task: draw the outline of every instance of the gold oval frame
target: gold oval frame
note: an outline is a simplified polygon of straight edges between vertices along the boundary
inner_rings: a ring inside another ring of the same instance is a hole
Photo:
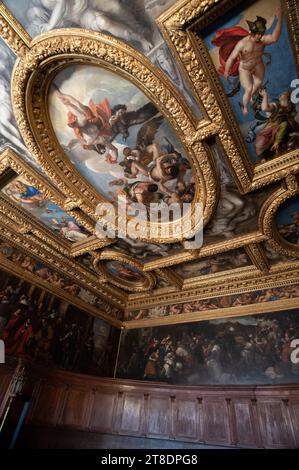
[[[102,34],[83,30],[61,29],[45,34],[32,41],[30,50],[17,60],[13,73],[12,86],[12,97],[15,115],[21,133],[28,148],[38,162],[63,193],[73,200],[88,215],[95,221],[95,209],[99,203],[108,202],[79,172],[73,165],[63,151],[53,130],[49,115],[47,102],[50,85],[58,72],[65,68],[76,64],[83,65],[98,66],[115,73],[129,81],[143,92],[167,120],[182,144],[191,166],[196,186],[196,193],[189,213],[179,220],[183,228],[188,224],[183,223],[194,219],[195,211],[195,204],[199,202],[203,204],[203,223],[208,223],[216,207],[218,196],[217,178],[214,163],[204,143],[204,135],[199,135],[191,114],[187,106],[164,73],[151,64],[147,58],[122,42]],[[174,243],[187,239],[187,232],[180,237],[168,236],[154,239],[159,243]],[[171,234],[177,222],[168,223]],[[149,242],[153,239],[149,236],[140,240]],[[149,222],[147,234],[151,233]],[[157,224],[161,228],[163,224]]]
[[[275,192],[272,195],[265,204],[260,214],[260,224],[264,233],[268,238],[268,244],[274,251],[284,256],[299,258],[299,247],[294,249],[294,245],[286,241],[280,234],[277,228],[276,219],[278,212],[282,205],[290,199],[299,194],[299,185],[296,176],[290,175],[285,181],[285,183]]]
[[[148,272],[144,272],[142,264],[132,258],[128,256],[115,251],[111,249],[112,250],[106,250],[99,254],[93,256],[92,261],[93,266],[95,270],[105,281],[110,283],[127,291],[134,292],[144,292],[149,291],[154,288],[156,283],[156,279],[153,274]],[[109,272],[105,265],[106,261],[114,261],[126,264],[140,271],[144,277],[144,282],[128,282],[119,279],[115,276]]]

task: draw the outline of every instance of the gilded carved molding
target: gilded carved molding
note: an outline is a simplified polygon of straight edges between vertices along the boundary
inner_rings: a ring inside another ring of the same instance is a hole
[[[274,302],[245,305],[237,307],[224,308],[220,308],[216,310],[208,311],[201,311],[177,315],[167,316],[159,318],[152,318],[136,320],[123,321],[122,326],[126,329],[133,329],[169,325],[171,321],[171,325],[178,324],[191,323],[200,321],[221,319],[226,318],[238,318],[244,316],[249,316],[259,314],[271,313],[276,312],[294,309],[298,309],[298,298],[291,298],[293,299],[279,300]]]
[[[197,139],[200,137],[188,109],[166,77],[158,70],[153,71],[153,67],[147,59],[129,47],[98,33],[84,33],[78,29],[75,33],[71,30],[58,30],[47,34],[33,42],[29,53],[15,67],[13,79],[13,99],[16,118],[22,135],[28,148],[46,172],[55,182],[64,194],[76,200],[80,198],[82,210],[94,218],[96,205],[106,201],[73,167],[56,141],[46,109],[47,91],[50,83],[58,70],[75,63],[94,64],[117,72],[137,85],[150,99],[164,115],[178,134],[185,147],[194,171],[197,176],[197,188],[195,202],[202,201],[204,205],[204,223],[208,222],[215,208],[217,197],[217,189],[214,165],[208,154],[204,145]],[[168,237],[157,241],[161,243],[178,240]],[[41,96],[46,97],[42,101]]]
[[[93,256],[93,268],[97,271],[101,278],[110,283],[127,291],[142,292],[151,291],[155,288],[156,281],[155,277],[153,273],[145,272],[141,263],[137,261],[133,258],[115,251],[113,250],[106,250],[98,254]],[[117,279],[109,272],[105,266],[105,262],[109,261],[115,261],[137,270],[142,275],[142,279],[138,280],[135,282],[128,282],[124,279]]]
[[[1,1],[0,6],[0,36],[7,44],[13,51],[16,55],[20,57],[24,56],[29,49],[31,40],[31,38],[29,35],[15,18],[5,6]]]
[[[6,150],[0,157],[0,171],[3,176],[10,170],[25,177],[29,183],[43,191],[50,199],[61,207],[91,234],[85,242],[71,243],[56,237],[1,195],[0,210],[5,216],[0,224],[0,235],[7,241],[13,238],[14,244],[53,266],[66,275],[121,309],[133,310],[247,292],[282,286],[288,286],[299,282],[299,261],[280,263],[271,267],[262,245],[265,240],[276,253],[298,258],[298,253],[281,238],[276,230],[275,217],[280,206],[298,192],[298,181],[293,174],[299,171],[298,153],[288,154],[284,160],[280,159],[254,168],[244,156],[243,148],[235,137],[232,122],[228,117],[223,94],[212,77],[198,33],[201,24],[206,24],[237,4],[237,0],[183,0],[176,3],[157,20],[165,39],[184,69],[190,88],[194,91],[203,112],[203,118],[197,120],[164,74],[150,63],[144,56],[122,42],[101,34],[82,30],[56,30],[32,40],[4,6],[0,4],[0,35],[19,57],[13,79],[13,101],[16,118],[22,135],[28,148],[49,178],[50,182],[18,157],[12,150]],[[105,200],[72,166],[58,143],[50,122],[47,107],[47,99],[50,83],[59,70],[73,64],[91,64],[115,71],[138,86],[162,112],[176,131],[185,147],[198,180],[197,198],[204,202],[204,224],[213,217],[219,197],[219,186],[209,142],[212,137],[223,148],[240,192],[245,193],[281,180],[261,209],[258,226],[253,231],[225,240],[205,245],[199,250],[190,251],[186,250],[151,261],[140,262],[113,250],[113,240],[99,240],[95,235],[95,207]],[[183,281],[170,267],[230,251],[240,247],[244,248],[252,262],[252,266]],[[142,285],[125,285],[108,274],[105,265],[107,259],[127,263],[143,273],[147,282]],[[96,273],[90,273],[74,259],[86,253],[92,254]],[[298,31],[298,8],[294,0],[287,2],[290,22]],[[199,312],[197,316],[186,314],[171,318],[171,322],[189,322],[206,315]],[[169,282],[172,287],[155,290],[155,273]],[[248,308],[235,307],[229,316],[253,313],[251,304]],[[126,328],[147,325],[147,320],[123,323]],[[285,308],[294,308],[294,298],[279,304]],[[228,314],[228,310],[216,312],[206,313],[219,317]],[[161,324],[169,323],[169,318],[162,318]],[[156,318],[148,324],[160,324]],[[271,305],[259,308],[270,309]],[[295,40],[294,47],[299,48]]]
[[[272,161],[254,167],[247,157],[247,150],[238,130],[229,105],[218,78],[217,73],[212,72],[212,65],[201,37],[200,30],[241,2],[237,0],[186,0],[176,3],[156,20],[165,39],[190,79],[199,102],[204,114],[203,127],[208,126],[212,123],[217,125],[219,130],[217,134],[219,143],[223,147],[239,188],[242,192],[248,192],[285,178],[290,174],[296,174],[299,170],[298,151],[290,152]],[[298,21],[299,15],[297,2],[292,0],[285,2],[284,10],[293,35],[293,44],[294,50],[298,51],[299,47]]]
[[[149,308],[157,306],[177,304],[192,301],[204,299],[211,299],[215,297],[223,297],[229,295],[246,293],[285,286],[290,286],[299,283],[299,262],[292,262],[288,263],[281,263],[272,268],[267,275],[263,275],[255,268],[251,268],[235,274],[231,271],[228,277],[228,273],[223,273],[218,278],[217,283],[214,278],[211,285],[211,279],[202,280],[201,286],[189,284],[189,287],[181,291],[172,290],[171,292],[161,294],[157,293],[155,296],[144,293],[142,296],[137,294],[130,295],[126,305],[126,311]]]

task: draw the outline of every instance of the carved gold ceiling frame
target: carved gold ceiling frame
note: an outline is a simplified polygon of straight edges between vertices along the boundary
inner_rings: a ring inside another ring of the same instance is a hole
[[[256,260],[256,266],[236,269],[211,276],[204,276],[200,278],[187,280],[182,284],[175,282],[175,273],[168,268],[157,271],[174,284],[170,287],[129,295],[106,282],[102,283],[103,275],[99,276],[88,271],[69,257],[68,253],[63,255],[60,240],[53,241],[47,234],[33,233],[32,224],[20,211],[13,212],[13,204],[4,209],[5,215],[0,222],[0,238],[18,248],[48,264],[80,285],[103,298],[120,309],[133,310],[155,306],[182,303],[189,301],[223,296],[282,286],[286,286],[299,283],[299,262],[281,263],[270,268],[267,263],[263,264],[264,252],[261,243],[251,243],[245,247],[247,253],[252,260]],[[193,313],[170,318],[132,321],[132,327],[164,324],[168,321],[175,322],[193,321],[210,317],[219,318],[228,313],[228,309],[220,309],[215,311]],[[274,202],[281,194],[281,200],[276,201],[276,212],[287,197],[292,197],[298,190],[297,178],[290,176],[280,189],[276,190],[266,202],[260,218],[262,222]],[[95,257],[111,259],[112,257],[118,261],[128,262],[128,257],[117,252],[108,253],[105,249],[100,255],[93,253]],[[247,312],[250,306],[250,313],[259,313],[261,306],[257,305],[250,305],[247,309],[235,307],[231,314]],[[294,303],[299,299],[290,299],[279,303],[271,303],[273,310],[280,306],[294,308]],[[9,150],[7,152],[14,161],[20,159]],[[22,175],[29,178],[22,162]],[[3,262],[2,267],[11,271],[11,266]],[[59,296],[59,292],[55,290],[47,288],[52,292]],[[261,240],[266,240],[267,236],[260,234]],[[17,173],[18,167],[12,163],[13,168]],[[9,167],[6,161],[4,174]],[[36,179],[31,179],[31,184],[36,184]],[[275,217],[273,210],[270,217]],[[94,314],[89,307],[88,311]],[[137,264],[140,269],[142,264]],[[102,314],[97,315],[103,318]],[[125,322],[125,326],[130,322]]]
[[[27,254],[39,259],[43,263],[51,267],[82,287],[90,291],[94,294],[116,307],[123,309],[125,306],[126,297],[123,292],[110,285],[103,285],[96,274],[86,268],[81,264],[58,252],[55,246],[47,243],[48,242],[26,230],[24,234],[19,228],[20,226],[15,227],[12,220],[9,215],[5,218],[1,216],[0,225],[0,238],[4,241],[22,251],[26,250]]]
[[[264,169],[260,166],[251,174],[245,159],[240,162],[235,153],[236,144],[232,137],[213,93],[214,85],[204,74],[204,66],[200,66],[198,48],[194,31],[198,18],[204,14],[210,15],[214,5],[234,6],[236,1],[191,1],[178,2],[169,10],[158,21],[168,43],[182,63],[187,74],[187,79],[205,112],[205,117],[197,122],[168,80],[139,53],[120,42],[103,35],[80,30],[57,30],[33,41],[3,5],[0,5],[0,34],[19,57],[15,71],[14,94],[15,111],[21,131],[29,149],[58,188],[66,211],[78,213],[85,217],[85,223],[95,221],[94,210],[100,195],[77,175],[73,166],[66,168],[63,153],[50,126],[50,139],[46,125],[50,123],[45,99],[51,81],[60,68],[77,63],[98,65],[115,71],[137,85],[162,112],[176,131],[185,147],[194,168],[200,168],[199,175],[200,196],[205,200],[205,224],[212,217],[217,201],[218,191],[213,160],[209,147],[209,140],[216,137],[227,152],[234,176],[241,192],[247,192],[280,179],[286,178],[281,187],[273,192],[277,196],[280,190],[287,199],[296,192],[297,180],[288,175],[299,169],[288,161],[283,171],[279,159],[267,164]],[[89,252],[100,257],[111,249],[96,246],[99,240],[90,238],[84,246],[78,246],[76,252],[70,252],[69,247],[63,246],[61,240],[53,239],[48,232],[33,231],[28,218],[20,218],[21,211],[13,212],[11,205],[6,219],[0,223],[0,236],[7,241],[13,239],[15,245],[51,264],[86,287],[90,288],[114,305],[131,310],[153,306],[184,302],[286,285],[291,285],[299,282],[299,262],[287,262],[269,267],[261,242],[275,240],[270,206],[275,198],[272,194],[262,210],[258,230],[227,240],[204,246],[200,251],[180,253],[161,259],[143,263],[143,271],[151,275],[155,270],[174,286],[151,291],[129,294],[103,281],[103,276],[93,275],[69,257]],[[232,250],[243,246],[254,265],[252,267],[184,281],[171,270],[170,266]],[[183,316],[152,320],[156,325],[176,322],[195,321],[208,315],[218,318],[226,314],[220,310]],[[249,305],[247,314],[258,313],[262,306]],[[294,308],[294,298],[283,302],[283,308]],[[233,314],[240,315],[245,311],[242,307],[235,307]],[[46,79],[39,74],[42,69],[50,74]],[[35,120],[35,111],[40,118],[41,127]],[[281,246],[272,245],[276,251],[281,252]],[[115,255],[122,259],[123,255],[113,250]],[[271,219],[271,233],[266,221]],[[147,321],[141,320],[138,325],[145,326]],[[297,24],[292,9],[293,25]],[[272,175],[278,169],[278,175]],[[271,308],[276,309],[272,301]]]
[[[15,218],[16,222],[22,220],[27,228],[31,227],[31,232],[43,237],[47,237],[53,241],[61,252],[72,257],[88,252],[92,249],[97,249],[105,246],[110,243],[105,240],[100,240],[94,235],[95,231],[94,224],[80,209],[71,209],[72,204],[62,193],[55,188],[55,186],[31,166],[25,162],[14,152],[10,149],[6,149],[0,156],[0,202],[4,210],[11,208],[11,214],[15,213]],[[18,204],[14,202],[1,191],[2,188],[18,176],[23,176],[25,180],[43,193],[50,200],[56,204],[90,233],[91,235],[85,240],[77,242],[71,242],[62,236],[58,237],[54,232],[36,218],[32,217],[32,215]]]
[[[299,245],[292,244],[285,240],[279,232],[277,225],[277,214],[280,208],[286,201],[299,194],[299,187],[298,183],[299,179],[299,175],[297,175],[297,180],[293,179],[288,186],[277,191],[268,202],[267,206],[264,207],[264,212],[260,216],[263,227],[263,231],[268,238],[269,236],[269,244],[273,250],[284,256],[295,257],[299,257]]]
[[[154,289],[156,283],[156,279],[153,273],[144,272],[143,265],[131,257],[112,250],[106,250],[98,255],[94,255],[93,260],[93,266],[100,275],[104,280],[104,282],[110,282],[110,283],[128,291],[139,292],[149,291]],[[144,277],[144,281],[131,282],[127,282],[121,279],[117,279],[110,273],[106,267],[106,261],[115,261],[126,264],[140,271]]]
[[[86,288],[91,288],[93,293],[103,298],[119,308],[125,307],[123,293],[110,285],[103,286],[96,273],[91,272],[72,258],[77,255],[75,247],[83,244],[73,243],[54,233],[43,224],[36,219],[28,212],[3,194],[1,188],[19,175],[47,196],[53,202],[65,209],[64,196],[43,176],[26,163],[10,149],[6,149],[0,156],[0,211],[3,215],[0,220],[0,228],[4,231],[0,234],[9,242],[18,243],[18,247],[22,250],[27,248],[29,253],[34,256],[38,256],[41,261],[51,265],[69,278]],[[97,248],[99,240],[95,237],[90,237],[91,241],[83,243],[92,245],[96,239],[97,245],[88,249],[85,247],[84,252]],[[72,216],[76,216],[79,223],[84,223],[84,218],[79,218],[73,212],[68,210],[67,213]]]
[[[243,247],[254,265],[210,276],[202,276],[184,280],[168,267],[166,266],[180,264],[180,258],[174,255],[163,259],[163,269],[159,271],[175,288],[181,290],[182,300],[188,295],[188,290],[201,285],[212,284],[216,292],[219,285],[227,286],[231,277],[246,279],[257,276],[262,272],[266,272],[269,268],[263,252],[258,243],[268,238],[261,231],[244,235],[227,242],[222,242],[209,246],[198,252],[191,252],[190,259],[195,260],[232,250],[238,247]],[[6,197],[0,191],[0,211],[10,219],[9,225],[11,229],[27,238],[31,238],[56,251],[58,256],[62,255],[67,258],[76,256],[80,253],[74,253],[73,245],[79,245],[65,240],[60,236],[54,233],[17,204]],[[96,260],[103,260],[112,259],[122,262],[127,261],[142,271],[147,278],[148,282],[144,286],[132,285],[125,286],[123,282],[119,283],[108,276],[106,272],[98,270],[99,276],[97,280],[97,285],[103,288],[111,289],[115,297],[125,303],[130,300],[132,294],[127,297],[123,292],[116,290],[114,286],[135,292],[144,291],[151,291],[151,298],[155,298],[152,290],[155,284],[154,272],[157,268],[150,265],[143,265],[139,262],[113,249],[105,248],[99,253],[91,236],[90,248],[87,241],[79,244],[85,246],[81,253],[89,251]],[[23,176],[27,181],[39,189],[54,202],[65,208],[64,198],[47,180],[12,151],[7,149],[0,158],[2,175],[2,185],[6,185],[11,169],[14,175],[18,174]],[[111,299],[111,292],[106,291],[106,295]],[[68,211],[69,215],[73,215],[73,211]],[[157,295],[164,291],[159,289]],[[85,281],[88,286],[88,280],[86,276]],[[45,254],[45,261],[48,256]],[[111,287],[107,282],[112,283]],[[5,223],[5,218],[2,223]]]
[[[18,58],[14,69],[12,83],[12,97],[16,119],[21,133],[28,148],[34,157],[48,175],[73,204],[73,208],[79,208],[92,219],[96,220],[95,212],[98,204],[108,202],[85,179],[72,164],[57,141],[48,112],[48,96],[50,86],[58,72],[67,67],[80,64],[98,66],[111,71],[130,81],[142,91],[165,117],[172,126],[184,147],[191,165],[196,184],[196,191],[190,212],[184,215],[180,221],[183,229],[188,230],[188,222],[192,221],[192,228],[196,230],[199,224],[195,219],[195,204],[199,202],[203,203],[203,214],[204,224],[209,221],[216,206],[218,194],[214,164],[207,148],[203,143],[206,133],[197,129],[190,111],[167,77],[158,70],[142,55],[123,43],[101,34],[78,30],[63,29],[53,31],[32,41],[29,51]],[[183,232],[179,238],[174,235],[177,221],[167,223],[171,235],[164,237],[161,230],[163,223],[158,224],[148,223],[147,237],[140,237],[141,240],[150,241],[152,225],[156,225],[160,235],[154,240],[159,243],[172,243],[180,241],[189,235]]]
[[[246,193],[284,178],[291,173],[299,172],[299,150],[287,153],[266,163],[254,166],[240,132],[239,127],[220,81],[218,74],[210,58],[201,34],[203,28],[210,25],[222,15],[241,3],[241,0],[181,0],[176,3],[156,20],[167,43],[189,78],[189,82],[204,114],[201,131],[208,130],[212,122],[217,128],[217,140],[222,147],[232,170],[240,191]],[[283,9],[292,35],[291,39],[298,69],[299,71],[299,13],[297,0],[283,0]],[[211,137],[207,131],[206,138]]]

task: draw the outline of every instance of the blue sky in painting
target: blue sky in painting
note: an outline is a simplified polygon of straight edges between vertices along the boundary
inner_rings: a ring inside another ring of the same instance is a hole
[[[42,195],[42,193],[32,186],[25,183],[18,178],[3,188],[3,192],[14,201],[48,227],[56,232],[60,232],[60,228],[55,221],[56,221],[60,224],[65,221],[74,223],[80,228],[83,233],[84,230],[77,222],[60,207],[54,203],[47,199],[43,199],[40,204],[29,203],[31,199],[30,195]],[[15,183],[19,181],[24,185],[26,185],[24,192],[17,192],[14,188]],[[26,202],[22,202],[23,198]]]
[[[285,202],[279,211],[277,215],[277,221],[278,225],[289,224],[293,223],[292,219],[291,214],[295,212],[299,212],[299,197],[298,195]]]
[[[106,97],[109,101],[111,108],[118,104],[126,104],[129,110],[136,110],[150,101],[145,94],[130,82],[114,73],[98,67],[86,65],[81,67],[77,65],[63,70],[55,78],[54,83],[62,92],[72,95],[87,105],[92,98],[95,103],[99,103]],[[113,143],[118,149],[119,153],[118,164],[108,164],[104,157],[93,151],[83,149],[80,145],[66,151],[71,161],[78,170],[97,191],[110,201],[117,195],[117,186],[111,186],[111,182],[124,176],[124,169],[119,163],[124,159],[123,150],[125,146],[136,147],[137,135],[142,125],[136,125],[129,128],[129,136],[125,142],[120,134],[114,139]],[[67,110],[54,93],[56,89],[52,89],[49,96],[49,108],[51,121],[59,142],[65,146],[74,137],[74,132],[67,124]],[[165,136],[167,137],[177,151],[186,157],[181,143],[165,118],[154,139],[167,153]],[[147,181],[148,177],[139,174],[137,178],[131,179],[130,183],[137,181]],[[190,169],[185,176],[188,181],[192,178]]]
[[[269,96],[272,101],[277,101],[280,94],[284,91],[291,90],[291,82],[298,77],[295,59],[287,28],[286,22],[284,19],[282,33],[279,42],[265,48],[265,52],[271,54],[271,65],[266,66],[266,73],[264,83],[266,86]],[[214,47],[211,42],[216,32],[220,29],[232,27],[238,25],[241,21],[244,10],[243,1],[242,5],[235,9],[235,13],[232,17],[231,11],[228,15],[223,15],[220,19],[204,30],[202,34],[209,51]],[[254,121],[254,116],[252,110],[248,116],[243,116],[240,105],[242,101],[243,91],[229,99],[236,117],[241,127],[242,133],[246,138],[248,128]],[[255,153],[254,144],[247,144],[250,153],[255,161],[256,160]],[[230,91],[227,81],[222,77],[220,78],[226,92]],[[267,34],[272,32],[276,26],[277,20],[276,20],[268,30]],[[265,63],[268,60],[264,59]]]

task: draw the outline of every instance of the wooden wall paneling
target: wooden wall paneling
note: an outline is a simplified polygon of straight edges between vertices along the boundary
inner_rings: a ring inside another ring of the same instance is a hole
[[[28,366],[27,370],[31,382],[35,384],[29,416],[25,423],[37,429],[56,428],[62,430],[66,428],[94,433],[101,433],[205,443],[213,445],[248,447],[284,448],[299,447],[299,385],[252,387],[243,386],[219,387],[215,386],[189,387],[172,386],[167,384],[121,380],[105,379],[43,368],[35,366],[32,376]],[[8,385],[7,373],[0,367],[1,388],[2,392]]]
[[[128,392],[124,392],[119,396],[118,401],[117,411],[118,419],[115,420],[114,429],[117,433],[121,434],[138,435],[142,435],[143,431],[144,423],[144,395],[141,393]]]
[[[92,391],[84,388],[74,387],[70,386],[67,390],[62,414],[61,419],[59,424],[65,427],[69,427],[75,429],[88,429],[88,414],[90,401],[92,397]]]
[[[117,405],[118,395],[117,393],[99,389],[95,389],[93,392],[93,396],[91,410],[91,414],[89,422],[89,429],[94,432],[113,433],[113,428]]]
[[[254,405],[253,401],[249,398],[233,398],[231,403],[234,417],[235,441],[233,444],[249,447],[260,447],[259,434],[257,427],[257,421],[253,410]]]
[[[291,448],[295,446],[287,414],[287,410],[285,408],[285,403],[280,398],[272,398],[260,398],[258,401],[258,412],[260,421],[262,442],[264,447],[269,448]]]
[[[172,398],[167,394],[164,395],[160,393],[150,393],[148,401],[148,405],[149,409],[147,425],[147,436],[150,437],[165,439],[169,439],[173,438],[172,431],[171,416],[172,418]]]
[[[232,399],[230,398],[225,398],[228,414],[228,421],[227,423],[229,435],[229,444],[234,446],[237,445],[237,432],[235,420],[235,416],[233,406]]]
[[[36,425],[56,426],[59,422],[59,418],[63,405],[65,392],[66,388],[64,384],[53,383],[42,381],[37,384],[33,393],[32,402],[33,404],[31,408],[26,422],[34,423]]]
[[[289,401],[289,411],[290,421],[292,425],[293,429],[293,433],[295,442],[295,447],[299,449],[299,397],[297,400],[296,398]]]
[[[179,440],[195,442],[200,440],[200,433],[199,429],[200,425],[200,421],[198,401],[196,397],[192,398],[185,398],[177,396],[173,404],[173,429],[174,437]]]
[[[225,398],[209,397],[208,398],[204,397],[203,400],[204,431],[204,440],[206,443],[224,445],[230,445],[230,439],[229,420],[227,402]]]

